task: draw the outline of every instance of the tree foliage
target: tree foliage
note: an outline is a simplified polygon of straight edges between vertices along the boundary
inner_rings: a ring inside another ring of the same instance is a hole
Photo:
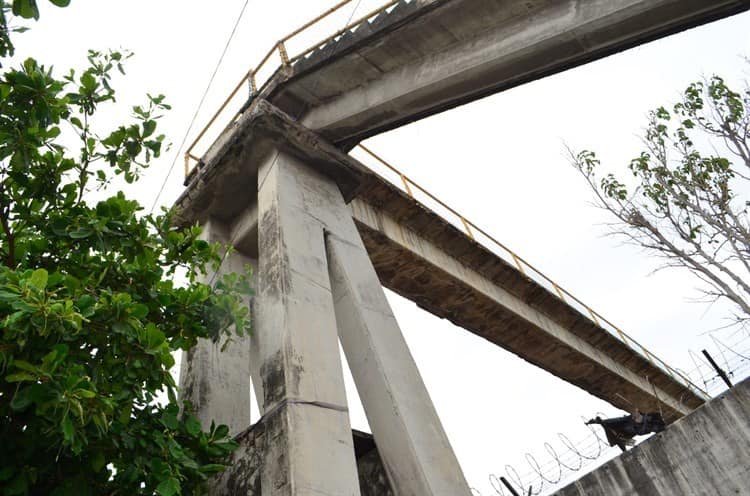
[[[665,266],[687,269],[703,282],[702,288],[709,300],[727,299],[735,306],[737,321],[750,319],[750,228],[747,195],[750,184],[750,88],[746,87],[740,93],[731,89],[722,78],[715,76],[707,80],[693,83],[684,92],[681,100],[670,109],[662,107],[651,112],[643,141],[646,149],[628,165],[636,186],[630,188],[613,174],[598,177],[600,162],[592,151],[583,151],[573,157],[573,162],[589,183],[600,205],[617,218],[616,231],[638,245],[663,258]]]
[[[219,247],[199,239],[200,228],[175,229],[169,215],[144,215],[140,205],[119,192],[101,201],[86,201],[92,189],[106,187],[115,176],[133,183],[164,147],[164,137],[156,132],[158,118],[168,108],[162,96],[149,96],[145,105],[134,107],[127,123],[105,133],[96,132],[95,117],[100,106],[116,100],[111,78],[127,56],[120,52],[89,52],[87,69],[57,78],[52,71],[31,58],[0,75],[0,441],[0,495],[198,494],[208,476],[220,470],[234,446],[225,426],[212,426],[206,433],[187,406],[181,415],[170,370],[174,363],[172,352],[191,348],[199,338],[218,338],[233,329],[240,334],[249,331],[249,314],[241,296],[249,291],[247,275],[221,277],[213,288],[198,281],[202,273],[211,272],[220,261]],[[13,2],[14,13],[34,17],[37,11],[16,10],[16,4],[35,7],[33,0]],[[183,284],[173,282],[181,272],[188,273]]]
[[[11,39],[10,34],[24,32],[27,28],[23,26],[14,26],[8,22],[10,16],[15,16],[16,18],[35,19],[39,19],[39,9],[36,0],[12,0],[9,2],[5,0],[0,0],[0,58],[14,55],[14,46]],[[65,7],[70,4],[70,0],[47,0],[51,3],[59,7]]]

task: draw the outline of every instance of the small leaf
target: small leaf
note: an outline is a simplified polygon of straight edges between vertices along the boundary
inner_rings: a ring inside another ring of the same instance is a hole
[[[35,0],[13,0],[13,14],[28,19],[32,18],[37,19],[39,18],[39,11]]]
[[[73,443],[75,431],[72,419],[66,414],[61,424],[64,440],[68,443]]]
[[[143,122],[143,132],[142,137],[144,138],[148,137],[153,134],[156,128],[156,121],[152,120],[148,120]]]
[[[82,398],[89,399],[96,397],[96,393],[92,391],[84,389],[80,389],[76,391],[76,394]]]
[[[92,235],[94,231],[88,227],[80,227],[72,231],[67,234],[73,239],[83,239],[88,237]]]
[[[187,417],[185,421],[185,426],[187,433],[193,437],[198,437],[202,430],[200,422],[192,415]]]
[[[5,380],[8,382],[36,381],[39,377],[27,372],[20,372],[6,376]]]
[[[45,289],[47,285],[48,277],[48,272],[44,269],[36,269],[32,274],[29,280],[29,283],[38,289]]]
[[[20,298],[20,295],[17,293],[4,290],[0,290],[0,301],[11,301]]]
[[[137,319],[141,319],[145,318],[148,314],[149,309],[146,305],[142,304],[137,304],[135,305],[134,305],[131,311],[131,315]]]
[[[173,411],[172,409],[167,408],[161,417],[160,422],[166,427],[171,430],[175,430],[179,427],[179,423],[177,419],[177,411]]]
[[[90,464],[94,472],[99,472],[103,469],[106,464],[105,457],[101,451],[97,451],[91,458]]]
[[[226,467],[225,465],[217,464],[207,464],[207,465],[200,466],[199,471],[203,473],[218,473],[224,471]]]
[[[159,484],[156,489],[157,493],[161,496],[172,496],[177,494],[181,494],[181,489],[180,484],[178,480],[172,477],[170,477]]]
[[[162,331],[157,328],[154,324],[151,323],[146,327],[145,334],[146,339],[144,345],[147,351],[153,352],[157,350],[165,341],[166,337]]]

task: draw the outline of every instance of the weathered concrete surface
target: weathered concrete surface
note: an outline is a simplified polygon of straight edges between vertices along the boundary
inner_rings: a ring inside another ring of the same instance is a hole
[[[453,495],[470,495],[469,488],[421,377],[381,286],[366,250],[342,199],[338,206],[348,216],[341,227],[325,236],[339,337],[367,417],[380,448],[380,453],[394,486],[400,495],[428,496]]]
[[[670,426],[663,432],[654,436],[556,493],[556,496],[659,496],[669,495],[692,496],[744,496],[750,494],[750,378]]]
[[[224,223],[233,224],[242,216],[245,209],[252,209],[257,202],[258,168],[272,151],[278,148],[291,155],[301,159],[330,177],[334,177],[346,201],[358,195],[358,189],[377,177],[371,170],[335,147],[310,130],[300,125],[279,109],[263,100],[257,100],[210,148],[185,181],[187,187],[175,202],[176,224],[182,226],[206,222],[210,216]]]
[[[284,68],[263,95],[290,115],[302,115],[301,122],[335,143],[353,143],[375,134],[538,78],[576,66],[643,43],[750,8],[747,0],[488,0],[415,0],[410,3],[400,2],[390,14],[383,14],[319,49],[289,68]]]
[[[258,285],[255,326],[255,339],[264,389],[263,410],[266,434],[262,480],[265,496],[286,496],[308,494],[332,496],[359,496],[359,490],[328,271],[324,241],[324,228],[332,216],[348,216],[344,209],[337,213],[328,208],[328,201],[341,195],[336,185],[308,172],[309,168],[287,153],[275,150],[262,163],[258,172],[258,236],[259,258]]]
[[[276,460],[287,449],[292,457],[299,450],[299,459],[275,465],[265,464],[270,477],[289,476],[291,488],[300,487],[293,477],[308,479],[314,476],[307,466],[317,468],[315,474],[324,479],[346,478],[347,456],[354,461],[341,435],[343,420],[349,430],[336,330],[348,359],[357,388],[394,487],[403,495],[469,495],[469,488],[394,317],[336,182],[285,152],[275,152],[259,170],[259,292],[256,329],[265,392],[264,415],[268,415],[266,429],[280,440],[267,445],[265,457]],[[300,418],[285,419],[274,411],[278,405],[298,413]],[[312,445],[303,444],[309,439],[319,439],[313,464]],[[342,489],[330,489],[330,494],[350,494]],[[321,479],[314,487],[323,494]],[[334,437],[326,442],[319,436]],[[294,439],[289,433],[301,435]]]
[[[515,353],[538,366],[625,410],[637,405],[644,411],[664,408],[668,420],[673,420],[703,403],[703,398],[603,329],[596,323],[425,207],[370,171],[353,158],[337,150],[323,139],[296,123],[266,102],[259,102],[242,118],[230,137],[217,144],[206,158],[205,165],[192,176],[188,187],[176,204],[181,224],[201,222],[210,217],[234,219],[243,212],[253,212],[253,198],[247,192],[247,178],[257,179],[258,164],[272,147],[278,147],[336,181],[345,199],[351,203],[356,223],[379,278],[384,285],[438,316],[445,318]],[[463,274],[481,274],[481,286],[468,281]],[[257,232],[249,219],[243,232]],[[441,253],[439,262],[422,253]],[[442,258],[448,261],[453,270],[444,271]],[[258,242],[248,238],[243,242],[252,245]]]
[[[238,337],[234,336],[231,343],[222,351],[224,338],[218,341],[207,339],[200,339],[197,345],[183,355],[181,363],[179,387],[180,400],[192,403],[194,413],[205,429],[209,428],[212,421],[229,426],[231,435],[244,431],[250,424],[251,408],[250,384],[252,375],[258,378],[257,372],[252,371],[251,346],[250,336]],[[215,220],[209,220],[204,226],[202,238],[210,242],[228,243],[230,239],[225,225]],[[217,277],[226,273],[243,271],[245,264],[256,266],[256,261],[236,251],[228,255]]]
[[[262,418],[258,423],[247,429],[234,438],[240,446],[233,454],[228,468],[211,482],[211,488],[209,492],[210,496],[264,496],[268,493],[262,493],[262,474],[264,460],[263,451],[267,443],[265,423]],[[359,485],[362,496],[395,496],[374,442],[372,435],[359,431],[353,430],[352,435],[359,480]]]

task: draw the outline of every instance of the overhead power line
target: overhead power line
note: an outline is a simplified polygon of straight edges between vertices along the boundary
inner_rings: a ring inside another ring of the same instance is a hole
[[[176,151],[170,166],[151,207],[150,211],[152,214],[156,206],[173,171],[179,157],[180,152],[183,148],[198,116],[225,56],[232,41],[243,16],[249,3],[249,0],[245,0],[233,27],[211,76],[185,133],[179,146]]]

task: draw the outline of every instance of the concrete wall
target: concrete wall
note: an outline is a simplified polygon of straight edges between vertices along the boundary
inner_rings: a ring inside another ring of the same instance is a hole
[[[673,424],[665,431],[651,438],[556,493],[556,496],[645,496],[668,495],[693,496],[750,496],[750,379],[746,379],[731,390]]]
[[[213,480],[209,492],[209,496],[262,496],[262,479],[261,474],[264,461],[263,451],[268,441],[265,421],[263,419],[235,437],[240,447],[233,454],[230,466]],[[361,496],[395,496],[388,477],[373,438],[370,434],[354,430],[352,432]]]

